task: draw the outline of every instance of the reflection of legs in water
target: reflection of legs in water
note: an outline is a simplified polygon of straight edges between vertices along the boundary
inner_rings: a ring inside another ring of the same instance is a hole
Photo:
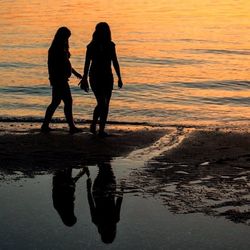
[[[73,179],[74,183],[76,183],[86,172],[86,174],[89,178],[90,174],[88,167],[83,167],[83,168]]]
[[[96,125],[98,121],[99,117],[100,118],[100,122],[99,135],[101,136],[105,136],[106,133],[104,132],[107,119],[109,110],[109,105],[112,93],[112,90],[103,90],[101,91],[94,91],[95,96],[96,98],[97,104],[94,110],[93,115],[93,120],[90,129],[90,130],[94,135],[96,132]]]
[[[53,180],[53,185],[52,196],[54,208],[56,209],[61,218],[63,222],[66,226],[72,226],[76,223],[77,219],[74,213],[74,200],[75,184],[72,178],[72,168],[69,168],[62,171],[59,171],[54,175]]]
[[[72,226],[76,223],[77,219],[74,213],[74,204],[75,196],[74,198],[75,188],[75,184],[86,172],[89,177],[89,171],[87,167],[84,167],[78,174],[78,175],[73,178],[72,175],[72,168],[65,169],[61,171],[56,172],[53,178],[53,185],[52,196],[54,208],[56,209],[61,218],[63,222],[66,226]]]
[[[116,226],[120,219],[120,212],[122,201],[122,194],[116,200],[116,182],[114,174],[111,166],[109,162],[105,163],[98,164],[99,170],[98,174],[95,180],[92,189],[92,185],[90,177],[87,181],[87,185],[88,199],[92,220],[92,221],[97,227],[102,239],[103,243],[111,243],[114,241],[116,234]]]

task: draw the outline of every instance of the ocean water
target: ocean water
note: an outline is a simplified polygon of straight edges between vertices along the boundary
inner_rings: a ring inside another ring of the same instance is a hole
[[[0,15],[1,31],[0,44],[0,120],[23,120],[40,121],[51,98],[51,89],[48,82],[47,65],[47,51],[58,27],[63,26],[69,27],[72,32],[70,40],[71,60],[73,67],[82,73],[86,46],[90,40],[96,24],[101,21],[105,21],[110,24],[113,40],[116,44],[117,51],[123,78],[124,87],[121,91],[115,86],[111,103],[109,120],[119,122],[144,122],[158,124],[249,124],[250,118],[250,26],[249,22],[250,2],[243,0],[222,0],[218,1],[208,0],[173,0],[169,1],[163,0],[150,1],[146,0],[103,0],[99,1],[85,0],[47,0],[43,1],[35,0],[19,0],[9,1],[5,0],[1,2]],[[77,79],[72,77],[70,81],[74,103],[74,117],[78,120],[90,120],[95,104],[93,93],[85,93],[79,89]],[[53,117],[60,119],[64,118],[62,104]]]

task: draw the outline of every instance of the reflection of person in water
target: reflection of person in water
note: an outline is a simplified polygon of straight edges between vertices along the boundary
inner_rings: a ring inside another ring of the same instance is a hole
[[[110,163],[104,163],[98,164],[99,172],[94,182],[92,192],[91,191],[91,187],[92,183],[90,177],[87,181],[87,185],[88,199],[92,220],[92,221],[97,227],[102,239],[103,243],[111,243],[114,241],[116,234],[116,225],[120,219],[120,212],[122,201],[122,196],[115,199],[116,186],[116,182],[114,174]]]
[[[61,218],[63,222],[66,226],[72,226],[76,223],[77,219],[74,213],[74,204],[75,196],[74,198],[75,189],[75,185],[76,183],[80,178],[82,176],[86,173],[89,177],[89,172],[87,167],[84,167],[79,173],[76,177],[72,177],[72,168],[68,168],[63,170],[64,171],[59,171],[54,175],[53,180],[53,185],[52,196],[54,208],[56,209]]]

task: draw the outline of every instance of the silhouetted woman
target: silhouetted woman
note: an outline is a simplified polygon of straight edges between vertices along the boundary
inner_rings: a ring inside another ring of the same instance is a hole
[[[114,241],[116,234],[116,226],[120,219],[120,212],[122,201],[122,196],[116,197],[116,182],[114,174],[110,162],[106,162],[104,163],[98,164],[99,170],[98,174],[94,182],[93,186],[93,190],[91,190],[91,181],[90,177],[87,181],[87,186],[88,200],[90,208],[91,215],[92,221],[97,227],[102,239],[103,243],[111,243]]]
[[[109,109],[109,105],[112,93],[113,87],[113,76],[111,66],[112,61],[115,70],[118,77],[118,87],[122,88],[123,83],[121,77],[119,64],[117,59],[115,45],[111,38],[111,33],[108,23],[102,22],[97,24],[94,32],[92,37],[92,41],[88,44],[86,54],[83,78],[80,83],[81,83],[81,88],[88,92],[89,88],[88,81],[88,73],[91,88],[94,93],[97,103],[93,113],[93,119],[92,123],[90,127],[90,131],[94,134],[96,134],[96,124],[100,118],[99,132],[99,136],[104,137],[108,134],[104,131],[108,115]]]
[[[70,89],[68,81],[72,73],[79,78],[83,77],[73,69],[70,62],[69,42],[68,41],[71,34],[70,30],[66,27],[60,27],[57,31],[48,52],[48,70],[50,83],[52,87],[52,100],[46,111],[44,120],[41,129],[42,132],[47,132],[51,131],[49,124],[55,111],[61,102],[62,100],[64,103],[64,111],[66,119],[70,129],[70,133],[80,132],[81,130],[77,128],[74,123],[72,111],[72,98]]]

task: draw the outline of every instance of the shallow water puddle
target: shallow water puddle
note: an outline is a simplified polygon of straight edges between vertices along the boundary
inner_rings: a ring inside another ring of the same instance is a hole
[[[65,169],[49,174],[29,176],[23,176],[19,173],[13,178],[5,178],[0,185],[1,206],[0,211],[0,249],[103,249],[107,248],[116,249],[228,249],[249,249],[250,245],[249,239],[250,233],[248,226],[227,221],[223,218],[218,218],[196,214],[175,214],[169,211],[167,206],[162,205],[162,201],[150,195],[140,186],[133,182],[131,176],[136,168],[138,170],[145,166],[145,162],[122,158],[118,158],[111,161],[101,161],[96,165],[88,166],[90,173],[90,178],[79,169]],[[171,195],[171,184],[166,191]]]

